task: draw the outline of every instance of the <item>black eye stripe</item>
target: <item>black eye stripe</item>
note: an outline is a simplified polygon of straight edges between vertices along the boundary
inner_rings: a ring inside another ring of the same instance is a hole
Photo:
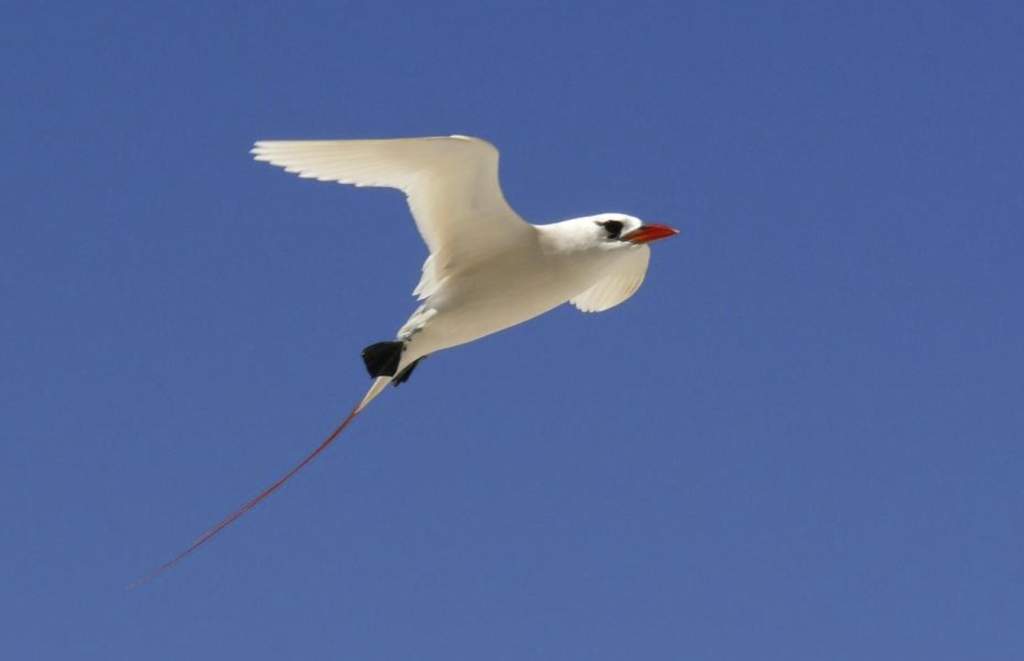
[[[610,221],[598,222],[599,225],[603,226],[607,233],[609,239],[619,239],[624,226],[624,222],[613,220],[608,220]]]

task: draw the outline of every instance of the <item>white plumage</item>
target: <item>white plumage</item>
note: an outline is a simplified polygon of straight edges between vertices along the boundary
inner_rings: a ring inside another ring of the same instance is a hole
[[[675,234],[675,230],[659,225],[646,225],[631,215],[608,213],[544,225],[527,224],[505,201],[498,178],[498,150],[484,140],[463,136],[377,140],[259,141],[251,152],[260,159],[306,178],[364,186],[392,187],[404,191],[417,226],[430,252],[414,294],[423,302],[399,330],[396,338],[402,342],[401,358],[393,372],[379,375],[360,408],[373,399],[394,376],[430,353],[466,343],[523,322],[569,301],[583,312],[602,312],[627,300],[642,284],[651,254],[646,243]]]

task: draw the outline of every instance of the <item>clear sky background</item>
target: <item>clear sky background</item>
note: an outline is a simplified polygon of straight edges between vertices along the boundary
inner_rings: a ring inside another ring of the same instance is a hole
[[[5,3],[0,26],[3,143],[0,254],[0,615],[3,657],[13,659],[1011,659],[1024,659],[1024,385],[1024,227],[1024,12],[1017,3],[581,3],[555,8],[477,3],[236,3]],[[627,304],[595,316],[566,307],[511,331],[432,357],[401,390],[386,392],[328,453],[264,505],[167,575],[136,591],[124,586],[173,554],[312,449],[366,390],[360,348],[391,336],[415,306],[411,296],[425,252],[399,193],[308,182],[249,159],[253,139],[419,136],[477,134],[500,146],[505,193],[517,211],[536,223],[617,210],[680,227],[680,237],[656,246],[646,284]]]

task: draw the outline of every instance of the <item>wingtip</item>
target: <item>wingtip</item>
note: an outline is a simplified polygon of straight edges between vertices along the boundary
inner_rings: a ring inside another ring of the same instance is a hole
[[[263,155],[273,151],[273,143],[276,141],[258,140],[254,142],[252,147],[248,152],[254,155]]]

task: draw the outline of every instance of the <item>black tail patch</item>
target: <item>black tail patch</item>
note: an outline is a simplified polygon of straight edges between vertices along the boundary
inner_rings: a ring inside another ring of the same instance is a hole
[[[394,376],[398,368],[404,347],[404,343],[400,341],[388,341],[372,344],[363,349],[362,356],[367,370],[371,377]],[[411,371],[407,368],[403,373]]]
[[[396,387],[401,384],[406,382],[408,380],[415,368],[426,356],[424,356],[416,360],[407,366],[399,373],[395,376],[391,384]]]

